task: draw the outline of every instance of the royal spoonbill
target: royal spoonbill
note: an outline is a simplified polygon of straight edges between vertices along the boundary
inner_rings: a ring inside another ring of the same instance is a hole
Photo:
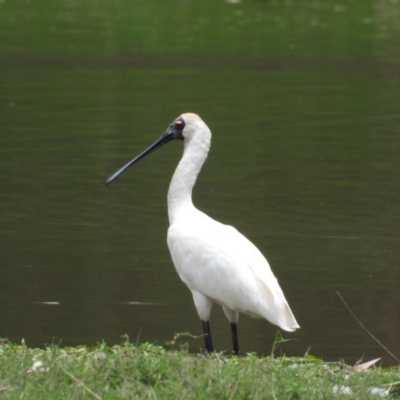
[[[156,142],[109,177],[106,181],[106,186],[116,179],[129,167],[156,149],[173,140],[184,140],[184,149],[183,156],[174,173],[168,192],[168,213],[170,226],[168,230],[167,241],[173,263],[179,276],[191,291],[195,306],[202,323],[206,350],[210,353],[214,351],[211,335],[209,319],[213,302],[220,304],[227,318],[230,322],[234,355],[239,353],[237,326],[240,311],[256,318],[264,318],[286,331],[295,331],[299,326],[267,261],[258,249],[244,236],[232,227],[218,222],[196,208],[192,201],[192,191],[198,175],[210,149],[211,133],[208,127],[198,115],[186,112],[174,120]]]

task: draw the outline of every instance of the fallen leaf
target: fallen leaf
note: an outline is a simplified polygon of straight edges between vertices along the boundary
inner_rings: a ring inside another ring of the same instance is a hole
[[[360,364],[357,364],[352,367],[355,371],[360,372],[362,372],[366,370],[378,362],[383,357],[379,357],[379,358]]]

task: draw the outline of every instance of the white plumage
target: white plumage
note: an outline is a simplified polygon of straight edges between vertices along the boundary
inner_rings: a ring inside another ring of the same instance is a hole
[[[213,301],[221,305],[231,325],[234,354],[239,352],[236,323],[240,312],[259,318],[264,318],[288,332],[296,330],[299,326],[267,261],[256,247],[233,227],[219,223],[194,207],[192,200],[192,190],[202,166],[207,158],[211,140],[211,131],[197,114],[186,113],[177,118],[154,144],[107,179],[106,184],[110,183],[129,167],[140,159],[167,142],[175,139],[184,140],[184,153],[172,179],[168,194],[168,211],[170,224],[167,240],[172,259],[178,274],[191,291],[198,314],[202,322],[207,352],[213,351],[209,321]]]

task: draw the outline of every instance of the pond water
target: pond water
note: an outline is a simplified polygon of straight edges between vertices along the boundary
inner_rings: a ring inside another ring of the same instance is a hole
[[[32,346],[90,344],[103,340],[110,344],[121,342],[126,333],[132,341],[147,341],[165,346],[178,331],[201,335],[201,327],[189,291],[176,274],[166,246],[167,215],[166,198],[169,182],[182,153],[182,143],[174,142],[140,162],[107,188],[103,180],[159,137],[173,118],[186,111],[199,113],[213,131],[212,149],[194,191],[194,205],[219,221],[234,226],[256,244],[270,262],[302,330],[283,336],[294,340],[282,345],[282,353],[293,355],[313,354],[328,360],[369,358],[383,356],[385,364],[397,363],[357,323],[339,297],[338,292],[369,331],[400,358],[400,290],[399,182],[400,150],[400,61],[393,51],[399,40],[398,28],[387,9],[353,10],[345,1],[340,9],[313,6],[300,10],[273,2],[213,6],[210,1],[195,11],[188,1],[177,2],[170,10],[161,9],[157,18],[143,2],[136,2],[143,15],[127,14],[128,2],[116,2],[110,11],[104,4],[81,9],[78,1],[65,1],[47,11],[33,4],[3,2],[1,33],[8,31],[8,41],[2,44],[0,56],[1,85],[0,98],[0,212],[0,336]],[[270,353],[277,328],[264,321],[240,316],[239,335],[242,352]],[[229,325],[219,306],[214,306],[211,322],[215,349],[231,351]],[[198,25],[165,26],[168,22],[194,14]],[[188,343],[192,352],[203,348],[203,338],[181,338],[178,343]],[[215,28],[215,35],[206,34],[219,15],[223,25]],[[295,24],[284,35],[279,24]],[[130,18],[137,22],[136,31],[129,31]],[[275,21],[274,28],[265,26],[266,18]],[[22,29],[20,24],[27,22],[32,31]],[[354,31],[355,22],[367,28]]]

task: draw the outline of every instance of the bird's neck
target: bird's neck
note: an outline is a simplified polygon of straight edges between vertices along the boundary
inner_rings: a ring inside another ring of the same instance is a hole
[[[168,210],[170,226],[171,226],[178,217],[183,216],[195,208],[192,201],[192,191],[198,175],[207,157],[210,146],[210,142],[195,142],[193,140],[190,142],[185,142],[184,154],[176,169],[171,182],[168,193]]]

